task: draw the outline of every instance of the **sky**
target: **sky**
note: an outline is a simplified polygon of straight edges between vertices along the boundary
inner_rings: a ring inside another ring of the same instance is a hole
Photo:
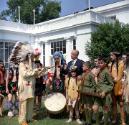
[[[59,0],[61,3],[61,8],[62,8],[60,16],[65,16],[71,14],[75,12],[84,10],[84,9],[88,8],[88,0]],[[119,1],[123,1],[121,0],[91,0],[91,5],[92,7],[96,7],[111,3],[117,2]],[[0,11],[1,11],[7,8],[7,4],[5,3],[9,0],[0,0]]]

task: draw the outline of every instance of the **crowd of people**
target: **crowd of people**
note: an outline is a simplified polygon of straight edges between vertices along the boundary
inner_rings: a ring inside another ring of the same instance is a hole
[[[4,65],[2,61],[0,61],[0,116],[2,116],[3,106],[3,101],[6,96],[7,98],[8,114],[7,114],[10,118],[19,113],[19,125],[28,125],[29,122],[32,122],[33,114],[33,110],[40,110],[42,103],[42,97],[44,94],[57,93],[62,93],[66,97],[67,107],[65,110],[68,110],[69,114],[69,119],[65,122],[70,123],[75,117],[78,124],[92,125],[93,120],[97,125],[103,124],[104,125],[117,124],[117,119],[118,111],[117,104],[120,108],[121,125],[126,125],[126,112],[129,106],[129,55],[125,53],[122,57],[119,52],[111,52],[109,61],[104,57],[100,56],[94,60],[94,62],[89,61],[85,61],[78,59],[79,54],[79,50],[72,50],[71,55],[71,61],[67,64],[63,56],[60,52],[54,52],[53,57],[55,63],[54,66],[48,67],[44,67],[39,60],[34,60],[35,56],[30,48],[29,44],[18,43],[15,47],[16,48],[13,53],[17,52],[18,62],[16,66],[12,65],[6,72]],[[51,68],[54,68],[53,74],[47,70]],[[82,112],[86,118],[81,117]]]

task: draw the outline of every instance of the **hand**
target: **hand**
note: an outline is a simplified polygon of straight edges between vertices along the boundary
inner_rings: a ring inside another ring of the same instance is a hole
[[[67,65],[65,63],[64,68],[65,69],[67,69]]]
[[[52,90],[52,85],[50,85],[50,90]]]
[[[103,99],[104,98],[106,94],[104,91],[101,93],[100,94]]]
[[[117,82],[117,78],[115,76],[114,81],[115,82]]]
[[[78,80],[82,80],[82,76],[80,74],[77,78]]]
[[[8,95],[9,91],[8,88],[6,88],[6,92]]]
[[[81,97],[80,93],[79,92],[77,100],[79,101]],[[78,91],[79,91],[79,90],[78,89]]]
[[[123,89],[119,90],[118,94],[121,95],[123,94]]]

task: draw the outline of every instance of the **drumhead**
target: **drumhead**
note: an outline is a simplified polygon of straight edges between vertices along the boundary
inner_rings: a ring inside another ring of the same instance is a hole
[[[45,100],[44,103],[45,106],[48,111],[53,114],[57,114],[63,111],[64,108],[66,104],[66,99],[64,95],[60,93],[52,93],[54,94],[49,94]]]

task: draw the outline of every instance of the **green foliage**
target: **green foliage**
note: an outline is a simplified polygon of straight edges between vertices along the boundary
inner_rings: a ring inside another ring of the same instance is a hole
[[[111,23],[101,24],[98,26],[96,31],[92,33],[91,38],[91,42],[88,42],[87,46],[86,44],[86,53],[92,61],[92,59],[94,59],[99,56],[104,56],[105,58],[109,57],[110,52],[113,51],[117,51],[121,53],[121,54],[124,53],[129,52],[129,26],[127,23],[126,25],[122,24],[118,21],[114,22],[116,23]]]
[[[8,0],[7,5],[8,5],[8,9],[1,12],[0,17],[1,19],[5,19],[8,20],[9,18],[13,21],[18,21],[18,6],[20,6],[20,12],[21,22],[24,23],[29,24],[33,24],[33,11],[35,8],[35,22],[38,23],[48,20],[53,19],[59,17],[59,15],[61,11],[61,7],[60,3],[55,0],[56,1],[52,0],[54,1],[46,0]]]

